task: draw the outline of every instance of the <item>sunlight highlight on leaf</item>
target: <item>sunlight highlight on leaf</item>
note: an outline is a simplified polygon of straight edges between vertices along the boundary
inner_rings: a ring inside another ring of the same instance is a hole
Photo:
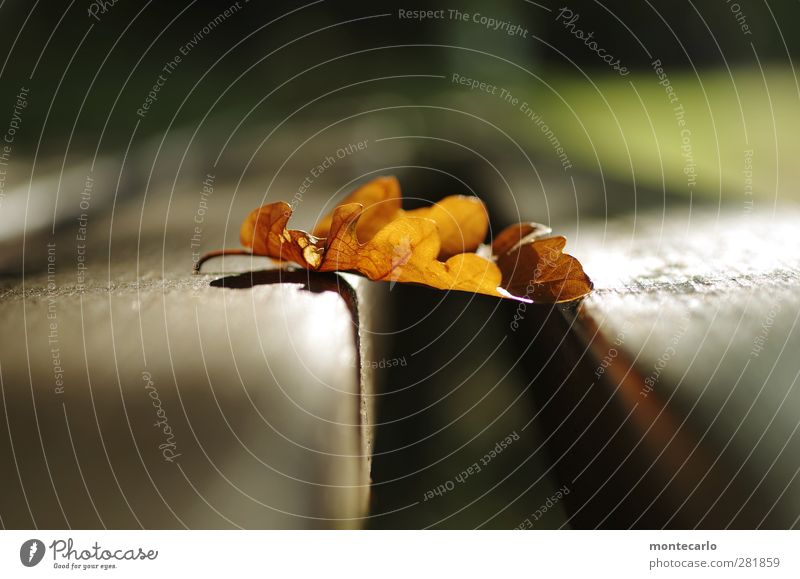
[[[240,242],[254,254],[294,263],[306,269],[323,272],[336,271],[356,272],[372,280],[426,285],[437,289],[464,291],[529,302],[555,303],[576,300],[588,294],[593,286],[577,259],[562,252],[567,240],[563,237],[548,237],[551,228],[537,223],[522,223],[509,226],[496,236],[490,248],[482,245],[488,230],[488,216],[484,204],[476,197],[450,196],[429,207],[407,211],[403,210],[399,184],[394,177],[380,177],[356,189],[316,225],[313,234],[286,228],[292,211],[288,203],[282,202],[267,204],[251,212],[243,222],[240,232]]]

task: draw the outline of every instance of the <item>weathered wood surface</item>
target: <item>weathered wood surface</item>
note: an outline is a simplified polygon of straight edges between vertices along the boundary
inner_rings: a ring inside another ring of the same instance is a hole
[[[798,387],[800,332],[796,324],[800,313],[800,213],[794,208],[784,208],[772,214],[698,212],[613,221],[605,226],[583,226],[567,248],[579,258],[596,283],[596,290],[577,312],[569,311],[554,335],[564,341],[559,349],[560,361],[550,363],[538,391],[552,430],[560,432],[553,440],[554,457],[563,480],[575,490],[566,500],[571,513],[565,524],[581,527],[622,527],[787,528],[800,526],[800,391]]]
[[[1,525],[8,528],[184,528],[321,528],[361,526],[369,498],[371,369],[358,370],[360,358],[373,359],[368,331],[376,306],[358,279],[272,272],[241,276],[212,273],[193,277],[191,237],[198,208],[197,191],[180,192],[172,199],[162,190],[117,207],[115,215],[91,213],[85,278],[78,278],[75,223],[44,240],[28,238],[25,276],[14,274],[4,277],[0,298],[0,390]],[[232,192],[219,184],[203,221],[203,249],[225,245],[227,203],[250,208],[261,201],[256,194],[241,194],[232,202]],[[226,271],[263,269],[266,260],[226,261]],[[47,243],[52,243],[53,264],[49,276]],[[207,264],[210,272],[219,271],[221,260]],[[227,235],[235,241],[236,227],[228,227]],[[70,190],[70,204],[78,193]]]

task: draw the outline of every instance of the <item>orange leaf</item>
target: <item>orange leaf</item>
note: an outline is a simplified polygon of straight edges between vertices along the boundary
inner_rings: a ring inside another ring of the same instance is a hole
[[[339,206],[355,203],[361,204],[364,210],[356,231],[358,238],[362,243],[370,241],[383,227],[398,217],[405,216],[431,219],[437,224],[441,241],[440,259],[460,253],[475,250],[485,239],[488,228],[488,216],[482,202],[477,197],[457,196],[450,196],[431,206],[405,212],[400,205],[402,201],[399,183],[395,177],[379,177],[358,188],[340,202]],[[315,226],[313,233],[315,237],[328,237],[335,209]]]
[[[382,227],[390,222],[401,210],[401,196],[399,183],[395,177],[379,177],[356,189],[341,202],[339,206],[354,203],[362,204],[364,211],[364,219],[357,231],[359,238],[364,242],[370,240]],[[316,224],[313,235],[322,238],[328,237],[334,211],[333,211]]]
[[[591,292],[592,284],[577,259],[561,252],[567,240],[562,237],[545,237],[551,230],[545,226],[532,223],[522,223],[505,228],[493,241],[490,258],[474,253],[481,245],[488,229],[488,216],[482,202],[475,197],[451,196],[429,207],[408,211],[402,210],[399,184],[394,177],[380,177],[358,188],[315,226],[314,235],[286,227],[292,211],[288,203],[280,202],[266,205],[251,212],[245,220],[240,231],[241,243],[255,254],[296,263],[302,267],[317,271],[354,271],[374,280],[423,284],[437,289],[466,291],[525,301],[554,303],[577,299]]]

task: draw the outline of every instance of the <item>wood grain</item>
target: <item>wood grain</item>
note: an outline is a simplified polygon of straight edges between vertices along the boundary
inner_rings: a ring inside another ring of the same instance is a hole
[[[789,208],[759,215],[749,212],[652,215],[582,229],[571,247],[596,283],[596,290],[578,311],[568,311],[560,331],[566,340],[561,351],[571,366],[538,392],[542,401],[557,409],[549,420],[573,432],[579,440],[560,437],[553,446],[563,475],[576,490],[568,499],[573,511],[567,523],[582,527],[620,527],[797,528],[800,515],[800,390],[797,386],[800,301],[800,243],[798,211]]]

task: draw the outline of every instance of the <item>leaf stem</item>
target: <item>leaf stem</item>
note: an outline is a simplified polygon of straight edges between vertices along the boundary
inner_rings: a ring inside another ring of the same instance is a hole
[[[200,273],[202,265],[207,261],[216,257],[224,256],[237,255],[251,256],[254,254],[246,249],[225,249],[210,251],[205,254],[194,264],[193,273],[196,274]]]

